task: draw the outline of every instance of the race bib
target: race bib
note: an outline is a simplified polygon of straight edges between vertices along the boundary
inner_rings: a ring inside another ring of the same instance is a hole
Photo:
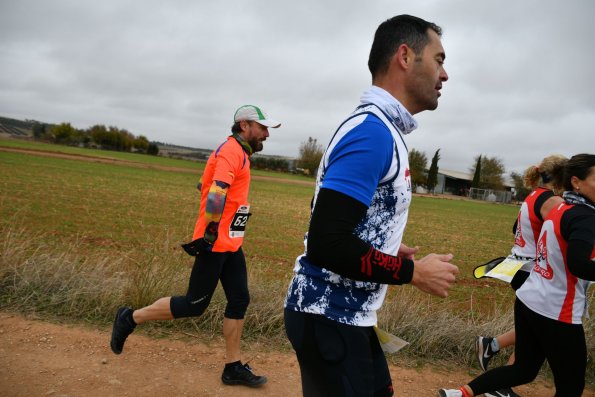
[[[234,216],[230,225],[229,232],[229,238],[236,238],[243,237],[246,225],[248,220],[251,215],[249,211],[251,205],[241,205],[236,212]]]
[[[528,265],[530,268],[534,261],[528,261],[520,260],[508,257],[485,274],[486,277],[490,277],[499,279],[506,282],[510,283],[517,271],[524,267],[526,269]]]

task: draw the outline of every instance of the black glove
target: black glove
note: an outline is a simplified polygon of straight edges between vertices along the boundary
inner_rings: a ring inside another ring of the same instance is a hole
[[[219,222],[217,222],[211,221],[207,226],[203,237],[208,244],[214,244],[218,237],[218,230]]]
[[[189,243],[181,245],[187,254],[191,256],[197,256],[203,252],[211,252],[213,245],[208,243],[203,237],[198,239],[194,240]]]

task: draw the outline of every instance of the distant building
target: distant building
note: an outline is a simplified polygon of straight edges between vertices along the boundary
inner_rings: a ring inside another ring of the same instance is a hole
[[[434,194],[449,194],[467,196],[472,184],[473,176],[472,174],[465,172],[461,172],[443,169],[439,169],[437,177],[437,183],[434,190]],[[504,181],[505,190],[510,192],[514,187],[511,181]]]
[[[434,194],[449,194],[466,196],[471,186],[473,175],[465,172],[461,172],[442,169],[439,168],[437,179],[437,183],[434,189]]]

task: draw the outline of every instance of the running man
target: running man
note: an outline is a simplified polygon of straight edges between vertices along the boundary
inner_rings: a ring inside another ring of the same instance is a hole
[[[116,355],[121,353],[126,339],[140,323],[156,320],[171,320],[179,318],[199,316],[207,309],[219,280],[225,292],[227,303],[223,321],[223,331],[226,347],[226,361],[222,376],[222,382],[228,385],[259,386],[267,382],[267,377],[255,375],[247,364],[242,364],[240,354],[240,340],[244,323],[244,317],[250,300],[247,279],[246,263],[242,248],[245,227],[250,215],[248,199],[250,180],[250,155],[263,149],[263,143],[269,135],[268,128],[278,128],[280,123],[269,118],[261,108],[253,105],[244,105],[235,112],[231,135],[209,157],[202,177],[200,210],[194,231],[192,242],[183,246],[189,254],[196,257],[191,273],[187,295],[161,298],[149,306],[134,310],[129,307],[121,307],[116,314],[111,339],[111,348]]]
[[[382,305],[389,284],[413,284],[422,291],[445,298],[458,270],[451,262],[452,254],[431,254],[419,260],[413,260],[418,249],[408,247],[401,242],[406,224],[411,195],[411,184],[405,135],[411,133],[418,125],[412,115],[423,111],[437,109],[442,84],[449,78],[443,66],[445,53],[440,40],[441,30],[437,25],[409,15],[400,15],[383,22],[377,29],[368,62],[373,84],[361,97],[359,106],[341,124],[331,139],[319,167],[305,253],[297,258],[285,303],[285,322],[287,335],[295,350],[300,366],[304,396],[393,396],[393,387],[387,363],[373,328],[377,324],[376,312]]]

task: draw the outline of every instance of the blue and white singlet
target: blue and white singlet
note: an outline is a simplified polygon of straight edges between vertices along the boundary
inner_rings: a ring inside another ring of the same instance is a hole
[[[402,136],[417,128],[417,123],[406,109],[393,97],[383,89],[373,86],[363,94],[360,106],[343,122],[334,135],[321,160],[317,177],[314,204],[320,188],[331,189],[347,195],[368,206],[367,214],[354,231],[357,236],[378,250],[390,255],[397,255],[405,229],[411,197],[411,183],[407,148]],[[285,309],[323,315],[330,319],[341,323],[359,326],[374,326],[377,321],[376,312],[383,303],[387,288],[386,284],[351,280],[310,262],[305,253],[296,259],[293,278],[290,284],[285,303]]]

